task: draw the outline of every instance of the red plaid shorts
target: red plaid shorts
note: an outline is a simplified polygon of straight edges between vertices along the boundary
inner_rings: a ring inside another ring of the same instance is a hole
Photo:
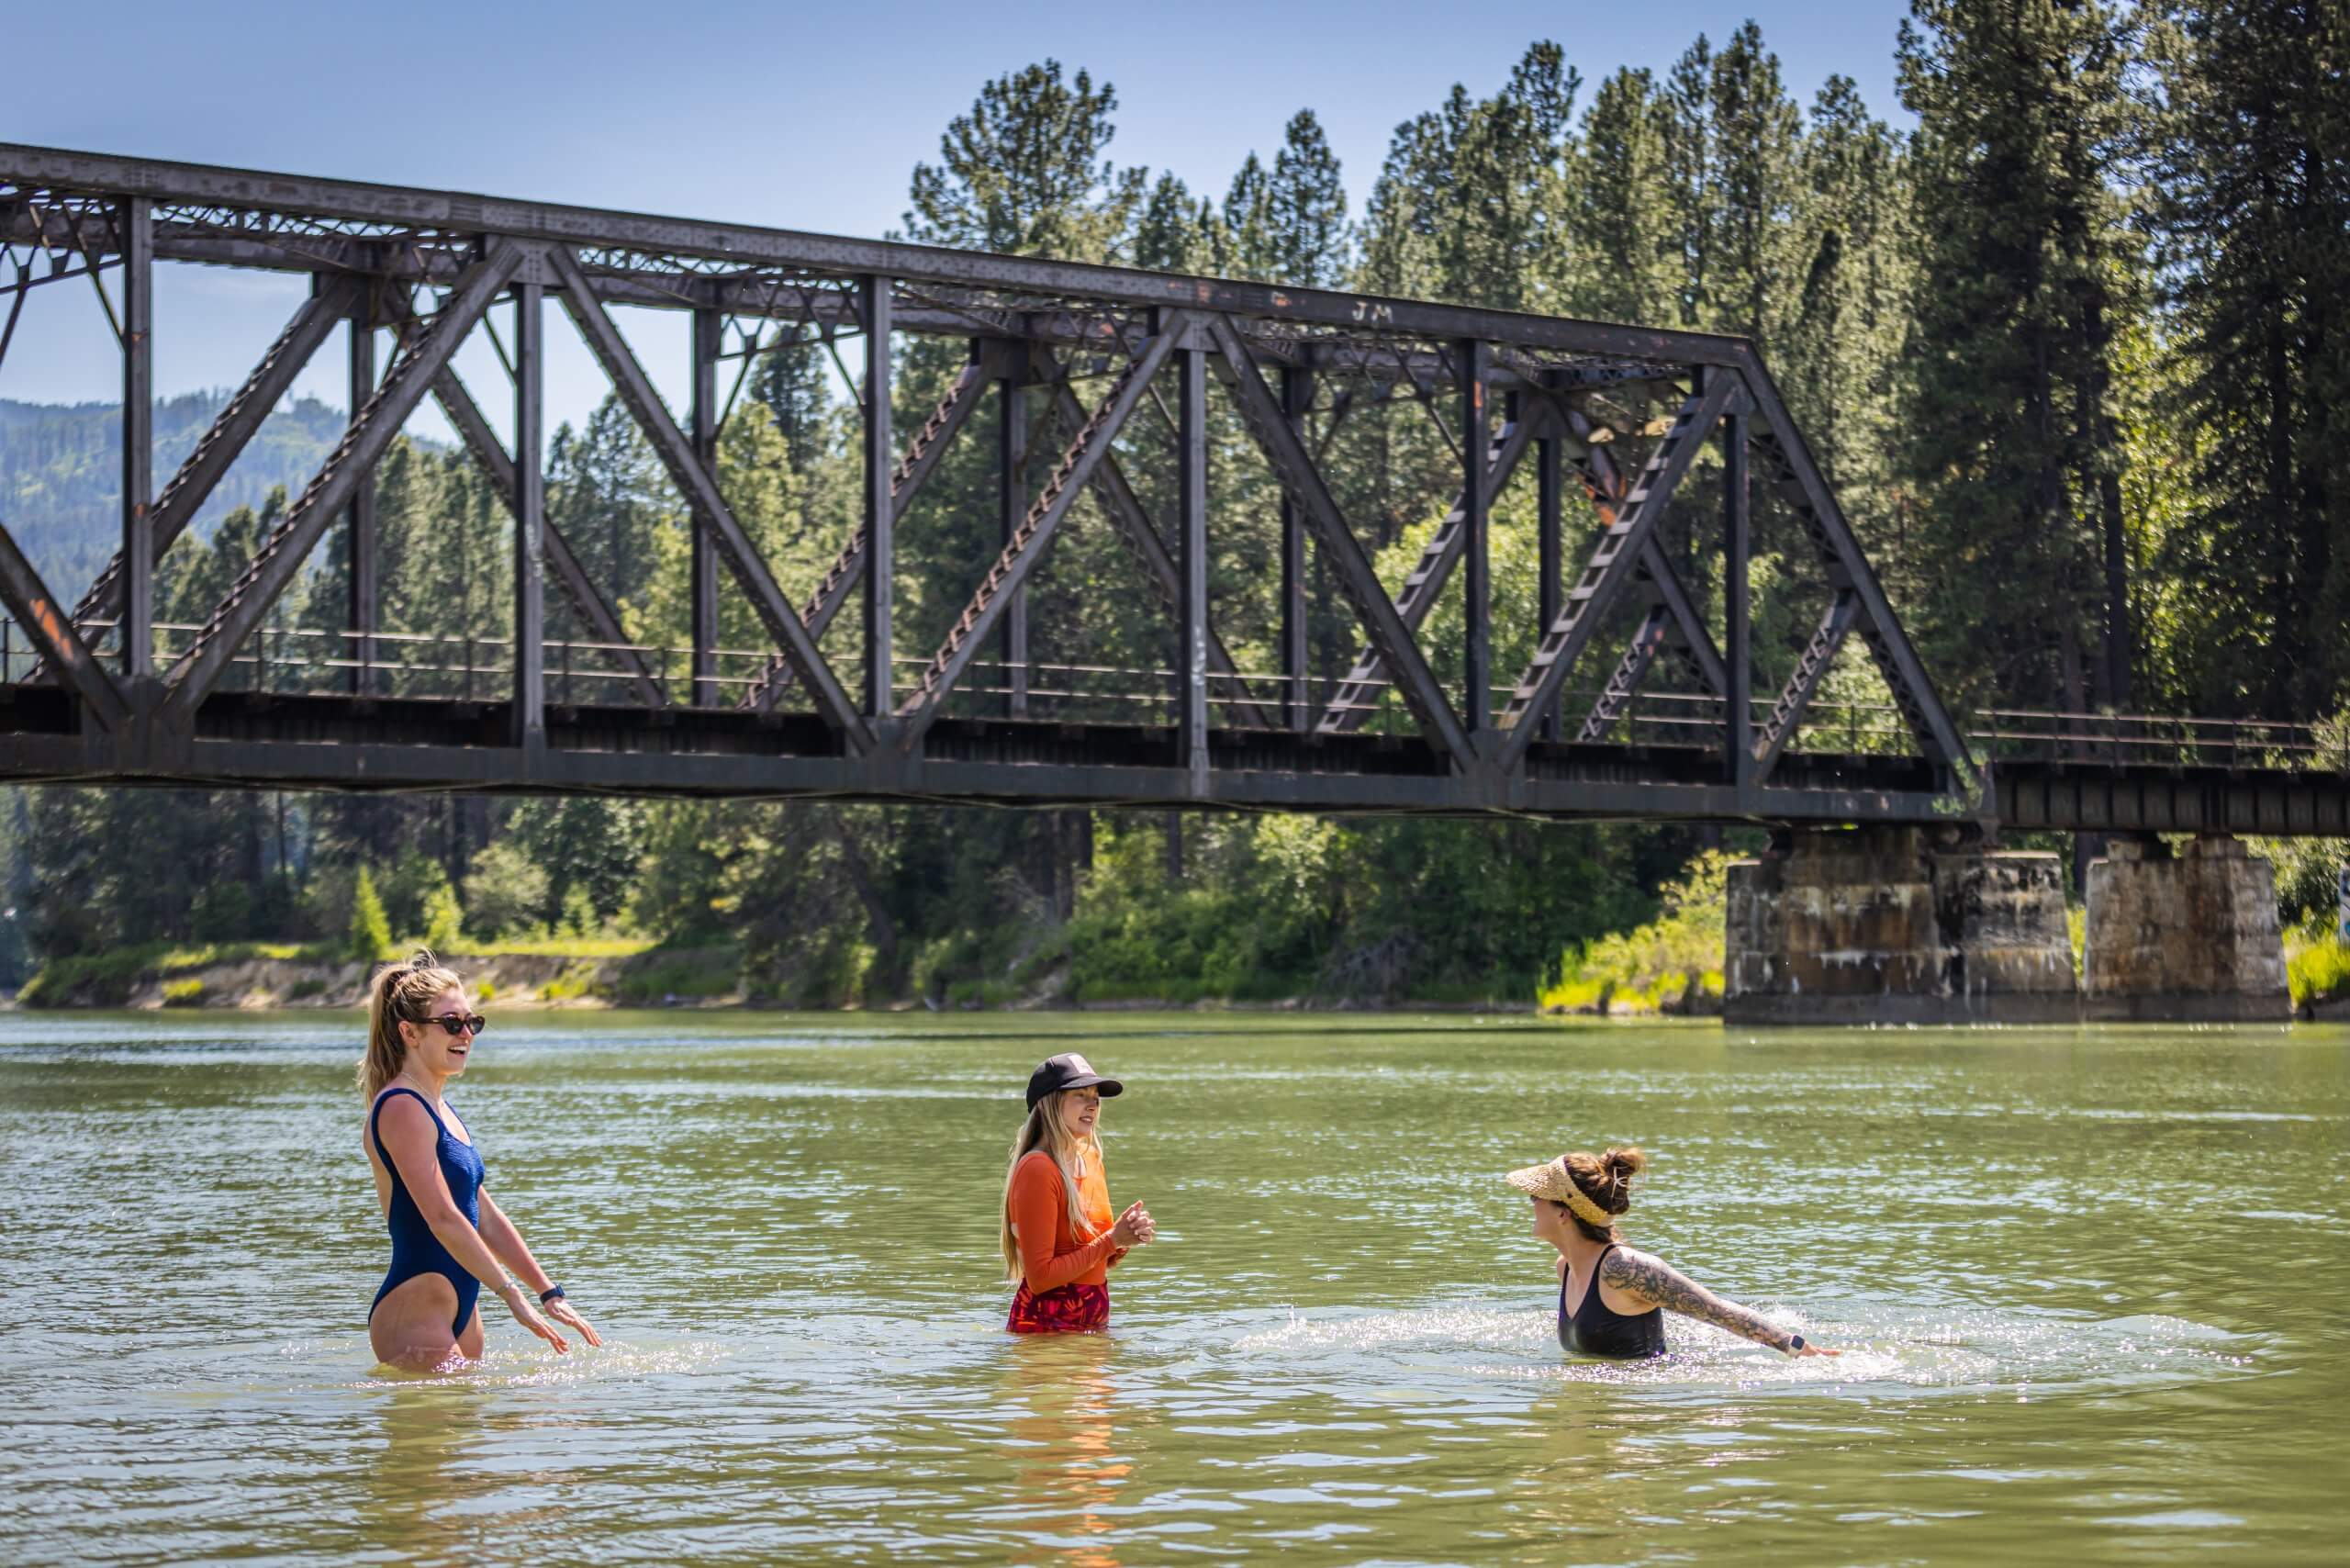
[[[1010,1308],[1006,1329],[1014,1334],[1105,1332],[1109,1323],[1109,1294],[1105,1284],[1070,1284],[1035,1295],[1024,1281],[1018,1287]]]

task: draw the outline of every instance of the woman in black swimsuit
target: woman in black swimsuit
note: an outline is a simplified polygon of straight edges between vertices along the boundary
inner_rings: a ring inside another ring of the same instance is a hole
[[[1749,1309],[1718,1297],[1654,1257],[1622,1246],[1613,1225],[1628,1208],[1631,1180],[1647,1163],[1638,1148],[1611,1148],[1603,1154],[1572,1152],[1552,1161],[1511,1171],[1505,1180],[1529,1196],[1534,1215],[1533,1234],[1558,1249],[1560,1287],[1557,1332],[1562,1347],[1572,1353],[1627,1359],[1660,1356],[1666,1352],[1662,1313],[1667,1309],[1705,1321],[1760,1344],[1796,1356],[1837,1355],[1841,1352],[1808,1344],[1804,1337],[1774,1327]]]

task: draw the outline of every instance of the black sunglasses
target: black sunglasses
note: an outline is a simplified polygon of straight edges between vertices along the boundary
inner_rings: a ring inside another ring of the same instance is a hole
[[[467,1015],[452,1013],[424,1021],[438,1024],[451,1038],[466,1032],[477,1036],[486,1027],[487,1019],[478,1014]]]

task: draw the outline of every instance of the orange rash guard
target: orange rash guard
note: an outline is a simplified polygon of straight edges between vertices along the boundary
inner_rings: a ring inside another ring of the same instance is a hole
[[[1113,1216],[1100,1160],[1091,1159],[1077,1188],[1092,1236],[1082,1241],[1072,1228],[1062,1173],[1047,1153],[1038,1148],[1024,1156],[1014,1171],[1008,1201],[1009,1217],[1013,1226],[1024,1277],[1033,1295],[1071,1284],[1106,1285],[1108,1267],[1124,1256],[1125,1249],[1112,1248]]]

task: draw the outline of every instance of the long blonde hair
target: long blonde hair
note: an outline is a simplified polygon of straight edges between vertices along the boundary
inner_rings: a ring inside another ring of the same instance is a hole
[[[366,1051],[357,1065],[356,1084],[371,1103],[403,1069],[406,1048],[397,1025],[403,1021],[422,1025],[432,1000],[450,990],[464,990],[462,978],[438,964],[431,951],[420,949],[408,962],[389,965],[380,970],[372,981],[369,1007],[369,1034]]]
[[[1088,1155],[1099,1170],[1102,1151],[1097,1136],[1075,1140],[1069,1136],[1059,1114],[1065,1092],[1054,1092],[1042,1097],[1025,1118],[1013,1142],[1005,1180],[1002,1215],[1001,1246],[1008,1280],[1021,1278],[1021,1260],[1011,1220],[1010,1206],[1013,1179],[1024,1158],[1040,1148],[1046,1153],[1061,1174],[1073,1234],[1089,1240],[1096,1232],[1083,1209],[1071,1157]]]

